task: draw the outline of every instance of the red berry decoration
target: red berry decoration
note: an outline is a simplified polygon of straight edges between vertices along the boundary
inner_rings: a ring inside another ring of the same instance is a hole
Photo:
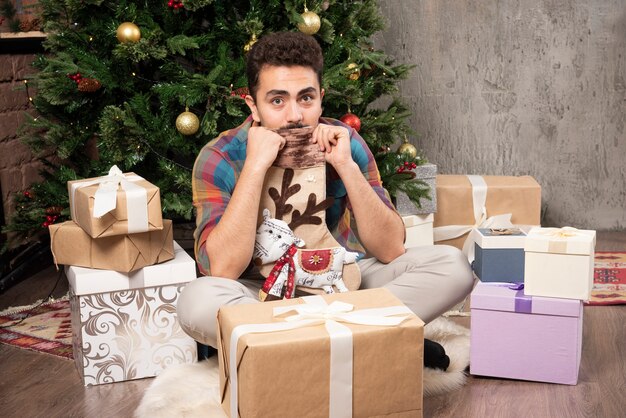
[[[167,6],[176,10],[177,9],[183,8],[184,6],[182,2],[182,0],[169,0],[167,4],[169,5]]]
[[[78,72],[74,74],[68,74],[68,77],[78,84],[82,79],[82,75]]]
[[[24,192],[24,196],[27,198],[31,199],[33,196],[31,191],[27,190]]]
[[[351,113],[346,114],[340,118],[341,121],[354,129],[358,132],[360,130],[361,126],[361,121],[358,116],[355,115]]]

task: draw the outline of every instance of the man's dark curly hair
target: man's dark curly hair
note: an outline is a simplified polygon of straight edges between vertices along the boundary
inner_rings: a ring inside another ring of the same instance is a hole
[[[323,67],[323,57],[322,50],[320,46],[313,36],[307,35],[300,32],[279,32],[265,35],[256,42],[247,55],[246,70],[249,90],[252,97],[256,100],[256,95],[258,88],[259,74],[264,65],[293,67],[291,66],[297,66],[310,67],[317,75],[318,81],[321,86]]]

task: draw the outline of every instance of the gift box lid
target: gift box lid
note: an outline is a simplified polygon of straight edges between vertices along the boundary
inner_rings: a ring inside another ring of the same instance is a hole
[[[511,312],[577,317],[581,314],[581,301],[572,299],[551,298],[525,295],[523,292],[523,285],[513,283],[479,282],[471,293],[471,309],[476,309]]]
[[[525,244],[525,251],[530,252],[556,253],[560,254],[583,255],[590,255],[595,251],[596,230],[581,230],[569,227],[557,228],[550,228],[534,227],[529,232]]]
[[[406,215],[402,217],[405,227],[409,227],[416,226],[428,223],[433,223],[434,219],[434,216],[431,212],[430,214],[418,215]]]
[[[523,249],[525,244],[526,235],[520,228],[503,228],[499,229],[485,228],[477,228],[475,236],[476,238],[475,242],[482,248],[512,249],[514,248]]]
[[[109,270],[87,268],[75,266],[65,266],[65,272],[74,295],[83,295],[151,287],[170,285],[189,282],[196,278],[196,267],[194,259],[174,241],[174,259],[162,263],[144,267],[128,274]]]

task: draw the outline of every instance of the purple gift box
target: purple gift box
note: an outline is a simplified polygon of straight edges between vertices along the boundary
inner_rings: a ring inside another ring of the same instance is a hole
[[[580,300],[539,297],[525,295],[521,284],[504,283],[487,283],[479,282],[471,294],[471,319],[470,374],[477,375],[575,385],[578,379],[578,373],[581,355],[582,337],[583,304]]]

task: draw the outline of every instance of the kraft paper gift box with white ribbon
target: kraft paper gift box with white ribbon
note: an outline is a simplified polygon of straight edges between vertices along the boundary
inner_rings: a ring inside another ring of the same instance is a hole
[[[470,373],[476,375],[545,382],[575,385],[578,379],[582,345],[583,308],[582,302],[578,300],[540,297],[525,295],[521,284],[478,282],[471,295]]]
[[[134,173],[123,173],[114,165],[107,176],[73,181],[68,181],[68,187],[71,217],[79,225],[93,238],[128,234],[159,230],[163,228],[160,195],[159,188]]]
[[[314,296],[270,302],[222,307],[218,314],[218,349],[222,406],[231,417],[254,418],[269,417],[276,418],[311,417],[360,417],[389,416],[410,418],[422,416],[423,322],[386,289],[381,288],[320,296]],[[297,307],[301,313],[292,310]]]
[[[541,198],[541,186],[530,176],[489,176],[467,175],[437,175],[437,202],[438,208],[434,218],[434,240],[436,244],[452,245],[464,251],[471,263],[474,258],[474,228],[509,228],[515,226],[528,230],[532,226],[540,226]]]
[[[167,261],[174,258],[172,221],[165,219],[163,222],[164,228],[160,230],[126,235],[117,235],[94,239],[87,234],[79,225],[72,221],[49,225],[49,231],[51,239],[51,249],[55,264],[71,265],[97,269],[113,270],[125,273],[137,270],[143,267]]]
[[[406,238],[404,244],[405,248],[409,248],[421,246],[433,245],[433,214],[429,214],[425,215],[411,215],[402,217],[404,222],[406,233]]]
[[[492,229],[484,228],[480,228],[475,231],[476,242],[475,243],[475,258],[472,267],[477,277],[484,282],[523,282],[524,278],[524,247],[526,236],[524,232],[517,228]]]
[[[70,298],[74,359],[84,385],[95,385],[154,376],[172,365],[195,362],[197,358],[197,343],[181,329],[176,316],[176,307],[178,296],[186,283],[196,278],[195,262],[179,245],[175,244],[175,258],[162,264],[149,266],[130,274],[71,266],[66,266],[65,270],[70,284]]]
[[[533,228],[528,234],[525,246],[525,273],[524,278],[526,293],[530,295],[561,298],[579,299],[585,301],[590,298],[593,285],[593,274],[596,232],[592,230],[580,230],[569,227],[562,228]]]
[[[415,175],[415,180],[424,182],[430,191],[430,199],[424,198],[420,198],[420,207],[413,203],[405,193],[401,191],[397,191],[395,205],[397,210],[402,216],[413,215],[425,215],[437,212],[436,178],[437,172],[437,166],[434,164],[428,163],[419,166],[415,169],[411,170]]]

